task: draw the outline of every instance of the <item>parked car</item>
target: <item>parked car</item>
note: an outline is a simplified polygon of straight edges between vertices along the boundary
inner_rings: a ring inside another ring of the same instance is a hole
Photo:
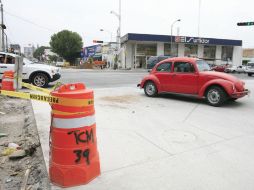
[[[147,61],[147,69],[152,69],[155,65],[161,61],[166,59],[170,57],[171,56],[151,56]]]
[[[247,76],[252,76],[254,73],[254,62],[248,62],[246,68],[245,72],[249,75]]]
[[[29,82],[36,86],[41,87],[47,87],[49,82],[52,82],[57,80],[61,77],[59,68],[56,67],[43,64],[34,63],[26,58],[23,58],[23,70],[22,77],[23,81]],[[4,72],[10,70],[14,70],[15,62],[15,57],[18,55],[12,53],[0,52],[0,79],[1,79]]]
[[[57,61],[56,63],[56,67],[64,67],[65,65],[63,64],[66,64],[62,61]]]
[[[218,65],[213,67],[212,70],[219,72],[225,72],[225,70],[228,66],[228,64],[224,65]]]
[[[245,73],[246,72],[246,68],[248,67],[244,66],[238,66],[236,70],[237,73]]]
[[[230,100],[235,100],[239,98],[243,97],[250,92],[245,88],[245,83],[237,78],[233,76],[228,74],[211,71],[209,66],[204,60],[193,58],[182,58],[170,58],[163,61],[157,64],[152,70],[149,75],[144,77],[140,84],[138,84],[139,87],[144,88],[144,91],[147,96],[152,97],[162,93],[168,93],[185,94],[195,96],[199,98],[205,98],[210,105],[215,106],[221,106],[225,101]]]
[[[235,73],[237,69],[237,66],[233,65],[229,65],[231,66],[226,67],[224,71],[224,72],[229,73]]]

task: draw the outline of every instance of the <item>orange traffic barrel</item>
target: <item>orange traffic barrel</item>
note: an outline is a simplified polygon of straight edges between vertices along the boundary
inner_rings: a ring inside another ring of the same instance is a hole
[[[57,97],[65,102],[69,102],[69,104],[61,105],[52,104],[52,120],[50,130],[50,157],[49,170],[51,182],[62,187],[68,187],[86,184],[95,178],[100,175],[100,167],[99,154],[97,148],[95,114],[93,102],[94,95],[92,90],[86,89],[83,83],[79,83],[75,84],[69,84],[63,85],[51,93],[52,96]]]
[[[1,90],[15,91],[14,90],[14,72],[12,71],[5,71],[2,78],[2,85]]]

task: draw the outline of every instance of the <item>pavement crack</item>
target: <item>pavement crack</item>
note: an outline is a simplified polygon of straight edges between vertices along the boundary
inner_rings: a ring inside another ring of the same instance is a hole
[[[146,164],[148,163],[157,162],[161,160],[167,159],[172,156],[164,156],[166,157],[162,157],[158,159],[154,160],[142,161],[132,164],[127,165],[122,167],[117,168],[105,171],[100,172],[103,174],[105,174],[113,172],[124,169],[133,167],[137,166],[141,166]]]
[[[228,139],[221,136],[217,134],[206,130],[200,127],[197,127],[197,126],[190,123],[188,123],[189,125],[197,129],[205,132],[209,134],[217,137],[225,140],[229,140]]]
[[[148,142],[162,151],[166,153],[171,156],[175,155],[171,153],[159,146],[150,140],[140,134],[136,132],[135,131],[136,135],[137,135],[143,139]]]
[[[199,105],[199,104],[195,105],[194,107],[188,114],[183,121],[183,123],[185,123],[191,115],[196,109]]]

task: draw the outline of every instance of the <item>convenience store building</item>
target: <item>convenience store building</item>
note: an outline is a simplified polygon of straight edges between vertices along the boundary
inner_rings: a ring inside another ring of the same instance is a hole
[[[221,39],[213,38],[194,37],[184,36],[155,35],[151,34],[141,34],[129,33],[121,38],[121,46],[120,61],[118,64],[118,68],[129,69],[146,68],[147,61],[150,56],[160,56],[164,55],[168,56],[189,57],[197,57],[206,60],[208,63],[218,65],[224,64],[241,65],[242,63],[242,40]]]

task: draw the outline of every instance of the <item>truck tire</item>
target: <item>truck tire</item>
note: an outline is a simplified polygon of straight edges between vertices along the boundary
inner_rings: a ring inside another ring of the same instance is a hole
[[[49,78],[46,74],[42,73],[35,73],[32,77],[31,81],[34,86],[35,84],[35,86],[44,88],[48,86],[49,80]]]
[[[149,81],[145,83],[144,90],[145,94],[149,97],[153,97],[157,96],[158,92],[157,88],[154,82],[150,81]]]
[[[209,105],[217,107],[220,107],[227,99],[227,95],[225,91],[221,87],[217,86],[213,86],[209,88],[206,93],[206,99]]]

